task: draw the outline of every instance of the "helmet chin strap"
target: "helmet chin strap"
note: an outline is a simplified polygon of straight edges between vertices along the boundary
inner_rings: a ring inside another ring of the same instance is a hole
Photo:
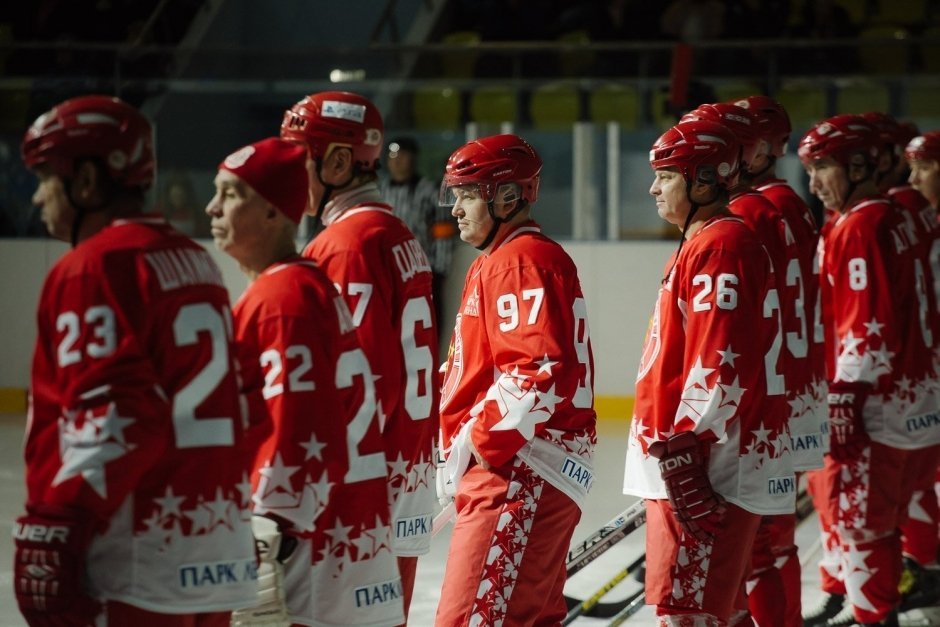
[[[509,222],[520,212],[527,206],[527,202],[520,198],[515,208],[509,212],[505,218],[501,218],[495,215],[493,200],[487,202],[488,213],[493,221],[493,225],[482,243],[475,247],[482,252],[491,245],[498,231],[501,224]]]
[[[669,270],[663,278],[661,284],[665,285],[674,268],[678,261],[687,233],[689,227],[695,214],[702,205],[694,200],[691,195],[692,184],[686,181],[686,189],[687,197],[691,205],[683,226],[681,239],[672,265]],[[718,196],[717,195],[706,204],[710,204],[716,200]]]
[[[77,246],[81,227],[88,212],[101,210],[108,205],[109,198],[104,198],[98,205],[89,207],[84,206],[78,202],[73,198],[71,180],[63,178],[62,180],[66,195],[74,210],[74,217],[70,229],[70,243],[73,249]]]
[[[314,160],[316,165],[315,171],[318,179],[324,189],[317,207],[314,218],[315,222],[314,228],[318,231],[321,226],[321,217],[326,204],[328,203],[333,193],[337,188],[341,189],[346,187],[360,174],[360,168],[358,164],[355,164],[349,178],[343,183],[338,185],[326,183],[322,177],[322,159],[318,158]]]

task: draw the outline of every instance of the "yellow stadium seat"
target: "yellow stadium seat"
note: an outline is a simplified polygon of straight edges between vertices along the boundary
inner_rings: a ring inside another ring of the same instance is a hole
[[[640,104],[638,90],[633,86],[626,86],[614,83],[608,83],[595,88],[589,95],[589,111],[590,119],[596,123],[605,123],[613,121],[620,123],[621,127],[626,130],[636,129],[640,111]]]
[[[570,83],[549,83],[537,87],[532,93],[529,106],[529,111],[534,127],[538,129],[551,130],[570,129],[581,117],[580,94],[577,86]]]
[[[669,98],[668,88],[653,88],[650,94],[650,116],[655,127],[664,131],[677,123],[678,119],[667,110],[667,105]]]
[[[940,92],[940,85],[918,84],[910,83],[907,88],[907,116],[917,118],[925,118],[940,119],[940,98],[937,97]]]
[[[827,117],[828,111],[826,90],[822,87],[812,83],[794,81],[784,83],[774,96],[777,101],[785,108],[789,115],[795,132],[799,133],[821,120]]]
[[[836,96],[836,111],[841,114],[846,113],[859,114],[872,111],[880,111],[885,112],[891,110],[891,106],[889,89],[885,84],[867,81],[858,81],[839,86]]]
[[[579,46],[589,45],[591,40],[587,31],[583,30],[574,30],[561,35],[555,40],[562,45],[558,51],[559,69],[562,76],[584,76],[590,74],[595,62],[595,53],[588,49],[578,50]]]
[[[940,26],[933,26],[925,29],[923,33],[924,38],[931,38],[935,40],[934,42],[926,42],[921,45],[921,56],[923,61],[924,69],[928,72],[934,74],[940,74]]]
[[[511,87],[500,85],[487,85],[475,89],[470,96],[469,111],[471,120],[482,124],[497,125],[507,122],[514,123],[517,117],[518,97],[516,90]]]
[[[865,28],[859,34],[859,59],[863,72],[871,74],[898,75],[907,72],[909,68],[911,52],[911,44],[902,42],[910,39],[910,34],[904,27],[897,25],[880,25]]]
[[[444,78],[469,78],[474,76],[475,67],[478,55],[477,46],[481,40],[480,32],[472,31],[455,31],[442,36],[442,43],[454,45],[454,50],[441,53],[440,58]],[[466,50],[459,49],[464,46]]]
[[[880,23],[895,24],[901,24],[911,26],[922,25],[926,18],[926,0],[878,0],[878,11],[875,16],[875,20]]]
[[[861,25],[869,21],[868,0],[836,0],[836,4],[844,8],[848,14],[852,24]]]
[[[412,109],[415,127],[422,130],[455,130],[459,128],[461,121],[461,95],[456,89],[449,87],[424,87],[416,89],[412,101]]]

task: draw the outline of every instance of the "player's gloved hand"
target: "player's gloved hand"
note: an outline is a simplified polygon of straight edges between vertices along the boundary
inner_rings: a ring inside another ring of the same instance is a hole
[[[231,618],[231,625],[241,627],[288,627],[292,624],[287,606],[284,585],[284,564],[289,560],[297,546],[297,538],[283,532],[278,522],[270,518],[256,515],[252,517],[252,527],[258,559],[258,603],[253,607],[234,611]]]
[[[870,443],[870,439],[865,429],[863,414],[863,408],[871,387],[867,382],[836,382],[830,384],[828,396],[829,414],[830,448],[829,453],[833,460],[844,463],[856,460]]]
[[[28,508],[27,513],[16,520],[13,530],[15,553],[13,579],[16,599],[22,613],[32,625],[53,624],[62,619],[54,616],[67,613],[73,624],[93,624],[101,606],[86,594],[84,585],[85,555],[92,533],[91,521],[79,511],[66,507],[47,505],[36,505]]]
[[[655,442],[649,448],[650,455],[658,459],[660,471],[665,484],[669,502],[679,523],[687,533],[700,541],[708,541],[714,538],[725,512],[724,499],[713,490],[708,475],[703,447],[693,432],[685,432],[674,435],[665,441]]]
[[[451,477],[446,468],[446,462],[442,452],[438,449],[436,460],[436,472],[435,476],[436,482],[436,492],[440,505],[445,508],[455,500],[456,492],[456,488]]]

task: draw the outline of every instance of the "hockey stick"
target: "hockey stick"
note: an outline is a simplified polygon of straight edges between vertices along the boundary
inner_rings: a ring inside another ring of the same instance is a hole
[[[442,509],[442,511],[435,516],[432,522],[432,537],[436,536],[446,525],[456,518],[456,510],[455,503],[452,501]]]
[[[626,609],[630,607],[637,595],[631,595],[622,600],[606,603],[596,601],[585,611],[584,615],[601,618],[616,616],[621,618],[619,624],[628,618],[642,606],[642,601],[638,601],[633,612],[625,613]],[[814,511],[811,497],[805,490],[798,494],[796,501],[795,509],[797,524],[801,524],[811,516]],[[575,598],[564,596],[570,610],[588,601],[581,601]],[[614,586],[612,586],[596,597],[599,599]],[[607,525],[609,526],[620,519],[616,519]],[[604,531],[603,527],[595,536]],[[629,569],[632,571],[636,567]]]
[[[646,557],[644,553],[625,568],[618,572],[592,596],[570,609],[561,625],[568,625],[578,617],[588,612],[598,605],[601,598],[605,595],[645,562]]]
[[[569,578],[589,564],[615,544],[645,523],[646,519],[645,501],[640,500],[605,525],[577,546],[569,551],[567,562],[567,577]]]
[[[627,605],[619,612],[613,616],[613,620],[609,623],[609,627],[616,627],[620,625],[643,607],[644,603],[644,594],[645,590],[641,589],[630,596],[627,600]]]

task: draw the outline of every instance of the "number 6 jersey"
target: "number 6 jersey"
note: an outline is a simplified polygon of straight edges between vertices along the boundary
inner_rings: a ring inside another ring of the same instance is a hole
[[[25,447],[27,503],[76,507],[97,530],[85,560],[93,594],[98,598],[118,600],[150,611],[187,613],[225,610],[252,605],[256,592],[254,546],[250,529],[248,462],[235,362],[228,297],[219,270],[206,251],[158,218],[119,219],[66,254],[52,269],[44,285],[37,316],[38,335],[32,371],[31,404]]]
[[[667,498],[657,460],[649,455],[649,445],[681,432],[694,431],[702,441],[710,443],[709,475],[713,488],[730,502],[756,514],[780,514],[792,512],[796,489],[787,423],[786,387],[779,360],[783,342],[779,300],[768,253],[740,218],[719,216],[704,223],[665,267],[672,269],[659,293],[647,335],[636,384],[636,398],[628,445],[623,492],[651,499]]]

